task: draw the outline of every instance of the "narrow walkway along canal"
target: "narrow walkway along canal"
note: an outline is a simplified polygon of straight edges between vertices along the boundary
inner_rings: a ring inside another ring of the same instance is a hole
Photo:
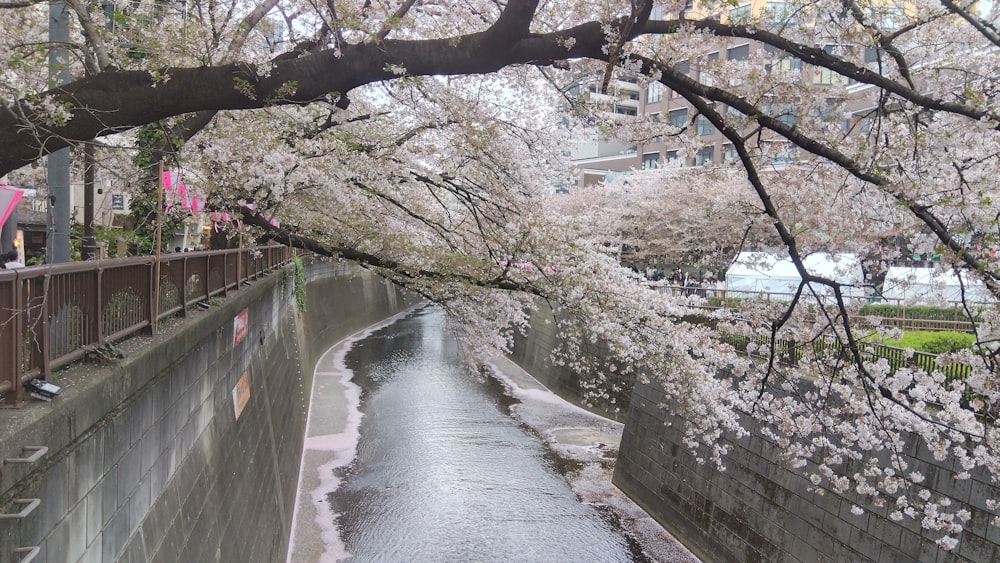
[[[586,562],[673,561],[694,560],[682,549],[644,549],[620,525],[614,511],[584,502],[564,474],[573,465],[547,448],[540,433],[510,412],[514,402],[498,379],[469,372],[458,345],[446,329],[442,312],[426,307],[377,330],[323,360],[318,368],[291,549],[288,561],[422,562],[449,561]],[[599,461],[604,433],[614,441],[614,423],[594,416],[562,402],[563,413],[547,440],[561,434],[568,443],[583,440]],[[537,420],[551,416],[559,400],[539,387],[530,391],[548,395],[542,406],[524,414]],[[329,411],[321,401],[325,391],[336,393],[338,385],[346,392],[348,407]],[[314,427],[325,416],[336,426],[342,421],[337,434],[319,434]],[[524,382],[507,380],[508,388],[524,390]],[[360,391],[345,380],[352,375]],[[606,467],[600,478],[610,479]]]

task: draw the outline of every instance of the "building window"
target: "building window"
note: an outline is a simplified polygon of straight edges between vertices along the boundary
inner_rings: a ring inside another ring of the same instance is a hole
[[[751,16],[751,5],[747,4],[730,9],[729,14],[729,23],[733,25],[739,25],[748,23]]]
[[[686,76],[690,76],[690,64],[687,60],[674,65],[674,70],[677,72]],[[671,98],[680,98],[681,94],[676,91],[671,91]]]
[[[795,24],[795,6],[786,2],[780,1],[766,1],[764,9],[764,14],[765,24],[770,27],[781,27]]]
[[[653,153],[644,153],[642,159],[642,169],[646,170],[651,169],[656,169],[660,167],[660,152],[655,152]]]
[[[898,29],[902,26],[906,19],[904,11],[902,7],[883,4],[881,5],[872,5],[867,7],[868,17],[872,25],[884,31],[893,31]]]
[[[637,108],[629,106],[619,105],[616,104],[614,107],[614,113],[616,114],[630,116],[637,116]]]
[[[682,109],[671,110],[669,113],[669,121],[672,126],[682,128],[688,124],[687,108],[680,108]]]
[[[700,114],[695,117],[694,123],[696,131],[698,135],[709,135],[715,133],[715,128],[708,118]]]
[[[845,101],[842,99],[832,98],[828,98],[814,110],[814,115],[819,122],[829,125],[834,125],[840,129],[845,134],[849,132],[850,125],[850,121],[846,116],[844,111]]]
[[[668,150],[665,154],[665,161],[672,166],[676,167],[680,167],[684,166],[684,163],[679,151],[680,150]]]
[[[739,160],[739,156],[735,149],[734,145],[730,143],[726,143],[722,145],[722,162],[733,162]]]
[[[727,54],[726,59],[729,61],[741,60],[745,60],[749,58],[749,44],[745,44],[727,49]]]
[[[788,104],[769,102],[764,102],[761,108],[764,114],[774,117],[780,122],[789,127],[796,125],[797,121],[797,114],[798,110],[796,106]]]
[[[111,194],[111,210],[125,210],[124,201],[124,194]]]
[[[766,54],[765,72],[769,75],[783,73],[797,73],[801,71],[802,67],[802,63],[800,59],[789,54],[778,48],[765,44],[763,48]]]
[[[886,65],[887,55],[885,51],[879,48],[865,47],[864,54],[864,58],[865,66],[870,70],[884,75],[886,71]]]
[[[829,69],[818,67],[814,69],[813,78],[813,83],[821,85],[846,85],[848,81],[845,77]],[[823,50],[830,54],[834,54],[840,46],[836,45],[825,45]]]
[[[702,66],[699,78],[702,83],[707,86],[716,86],[716,77],[712,74],[711,69],[719,60],[719,52],[714,52],[707,55],[705,62]]]
[[[697,166],[704,166],[712,163],[714,158],[714,146],[706,146],[696,151],[694,165]]]
[[[651,82],[647,85],[646,94],[646,104],[660,102],[661,98],[661,94],[662,90],[659,82]]]

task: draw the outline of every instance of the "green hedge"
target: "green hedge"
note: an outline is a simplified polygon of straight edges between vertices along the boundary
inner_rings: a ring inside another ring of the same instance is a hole
[[[911,319],[948,321],[967,321],[978,320],[978,313],[975,319],[971,319],[964,310],[960,309],[956,311],[956,307],[941,307],[925,305],[904,306],[893,304],[865,304],[861,310],[861,315],[876,316],[890,318],[903,317]]]

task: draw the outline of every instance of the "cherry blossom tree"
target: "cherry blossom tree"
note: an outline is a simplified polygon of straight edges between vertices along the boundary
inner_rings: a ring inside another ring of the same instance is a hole
[[[0,3],[0,174],[17,172],[57,149],[97,142],[108,169],[125,170],[132,129],[153,123],[162,133],[159,151],[207,195],[210,210],[238,214],[259,235],[354,260],[442,304],[474,350],[484,354],[504,349],[541,301],[551,306],[566,338],[560,359],[586,371],[600,384],[612,371],[658,381],[689,421],[688,442],[707,461],[722,463],[729,439],[745,435],[747,417],[786,451],[786,461],[826,489],[855,492],[873,506],[893,505],[892,518],[915,518],[951,549],[970,512],[933,496],[902,456],[905,441],[916,435],[935,455],[956,461],[955,480],[979,470],[1000,479],[997,366],[998,307],[966,302],[976,321],[976,348],[939,357],[939,363],[968,365],[964,381],[916,368],[895,368],[864,353],[865,337],[892,330],[862,315],[843,284],[808,270],[803,259],[812,252],[868,252],[892,236],[907,235],[917,252],[940,252],[946,265],[975,275],[1000,297],[1000,272],[988,249],[998,240],[997,176],[1000,153],[996,12],[953,0],[917,0],[894,12],[879,3],[822,0],[790,2],[783,12],[719,19],[727,3],[581,2],[431,3],[258,1],[103,4],[71,0],[70,83],[48,87],[43,3],[15,0]],[[695,149],[698,142],[689,128],[638,117],[609,120],[596,108],[565,94],[580,75],[597,76],[603,89],[618,75],[655,80],[684,99],[732,145],[733,158],[723,168],[644,175],[600,194],[552,195],[571,173],[564,155],[577,117],[629,142],[666,135]],[[691,253],[703,242],[744,241],[750,228],[765,228],[793,260],[803,280],[791,302],[751,302],[709,314],[696,299],[658,294],[621,266],[605,245],[609,236],[636,236],[648,244],[680,240]],[[753,41],[770,47],[742,61],[708,57],[737,41]],[[779,341],[798,346],[799,359],[790,366],[778,362]],[[729,344],[735,336],[760,342],[756,360]],[[589,342],[601,342],[609,357],[592,363],[582,351]],[[775,167],[775,150],[796,151],[796,162]]]

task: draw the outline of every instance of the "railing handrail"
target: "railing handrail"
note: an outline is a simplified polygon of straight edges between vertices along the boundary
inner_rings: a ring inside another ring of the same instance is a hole
[[[845,302],[856,305],[859,301],[861,306],[887,306],[895,309],[895,316],[886,316],[872,312],[863,316],[878,317],[884,323],[889,323],[900,328],[939,330],[936,325],[941,325],[946,330],[955,330],[965,332],[975,332],[974,321],[967,319],[966,305],[975,308],[997,306],[991,303],[979,302],[964,303],[956,301],[943,301],[941,305],[914,303],[904,299],[880,297],[845,296]],[[790,302],[795,295],[791,293],[747,290],[737,290],[722,288],[711,285],[700,287],[658,283],[649,285],[657,289],[666,289],[684,295],[722,299],[718,305],[707,304],[702,307],[715,309],[727,307],[730,300],[763,300],[779,302]],[[908,315],[909,311],[926,307],[937,308],[946,313],[951,319],[937,318],[925,318],[921,316]],[[805,299],[806,303],[816,302],[810,294]],[[832,302],[833,296],[821,296],[822,299]]]
[[[257,278],[289,261],[295,250],[282,245],[249,248],[166,253],[160,256],[159,279],[155,279],[157,257],[142,256],[34,266],[0,271],[0,405],[23,401],[22,383],[34,377],[50,378],[53,370],[83,357],[96,346],[119,341],[140,333],[154,334],[157,321],[175,315],[185,316],[189,307],[201,301],[239,289],[243,283]]]

